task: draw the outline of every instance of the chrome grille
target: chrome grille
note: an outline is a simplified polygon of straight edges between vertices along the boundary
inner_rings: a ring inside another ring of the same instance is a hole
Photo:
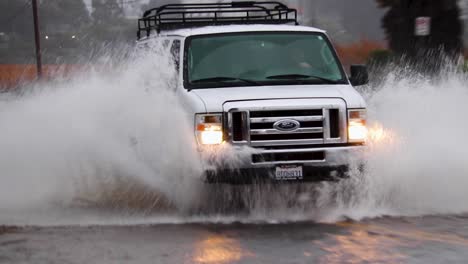
[[[324,133],[323,122],[324,120],[323,109],[302,109],[300,110],[284,110],[262,111],[253,111],[249,112],[250,144],[255,147],[259,146],[299,144],[319,144],[323,143]],[[283,120],[294,120],[301,124],[299,128],[293,131],[282,131],[274,128],[274,124]]]
[[[314,145],[318,147],[324,144],[341,144],[347,142],[346,125],[346,105],[344,101],[340,99],[295,99],[293,100],[278,100],[229,102],[224,105],[227,117],[226,122],[228,140],[235,145],[248,145],[257,148],[285,148],[289,147],[294,148],[309,148]],[[294,128],[284,130],[279,128],[277,122],[288,120],[296,124]]]

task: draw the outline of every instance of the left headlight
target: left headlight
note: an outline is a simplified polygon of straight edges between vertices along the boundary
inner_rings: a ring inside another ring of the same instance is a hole
[[[348,111],[348,134],[349,142],[354,143],[363,143],[365,142],[367,138],[368,130],[366,126],[366,120],[367,116],[366,111],[365,109],[353,109]]]
[[[197,139],[199,144],[204,145],[218,145],[223,143],[224,139],[223,140],[222,118],[222,114],[197,114],[195,118],[196,118],[196,122],[195,126]]]

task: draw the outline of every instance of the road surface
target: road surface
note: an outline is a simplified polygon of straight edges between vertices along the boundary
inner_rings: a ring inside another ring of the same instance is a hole
[[[0,227],[0,263],[61,263],[98,263],[102,264],[119,263],[289,263],[452,263],[468,263],[468,216],[434,216],[413,218],[383,218],[358,222],[348,221],[331,224],[322,224],[309,222],[274,224],[243,224],[239,223],[223,224],[210,223],[178,224],[109,225],[45,227]]]

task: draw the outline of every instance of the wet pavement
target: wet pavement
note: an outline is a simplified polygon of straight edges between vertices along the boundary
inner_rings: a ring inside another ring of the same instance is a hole
[[[332,224],[321,224],[309,222],[282,224],[186,224],[87,226],[0,228],[0,263],[99,263],[103,264],[112,263],[344,263],[468,263],[468,216],[433,216],[413,218],[383,218],[358,222],[349,221]]]

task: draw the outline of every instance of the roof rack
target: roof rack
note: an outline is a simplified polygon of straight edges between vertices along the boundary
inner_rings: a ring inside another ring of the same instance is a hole
[[[274,1],[238,1],[240,2],[222,3],[205,3],[183,4],[170,4],[148,10],[144,12],[143,17],[138,20],[138,30],[137,35],[139,40],[141,37],[141,32],[146,32],[146,36],[150,36],[151,31],[155,30],[159,33],[163,30],[169,30],[173,29],[217,25],[244,24],[282,24],[293,23],[298,26],[297,9],[292,9],[282,3]]]

